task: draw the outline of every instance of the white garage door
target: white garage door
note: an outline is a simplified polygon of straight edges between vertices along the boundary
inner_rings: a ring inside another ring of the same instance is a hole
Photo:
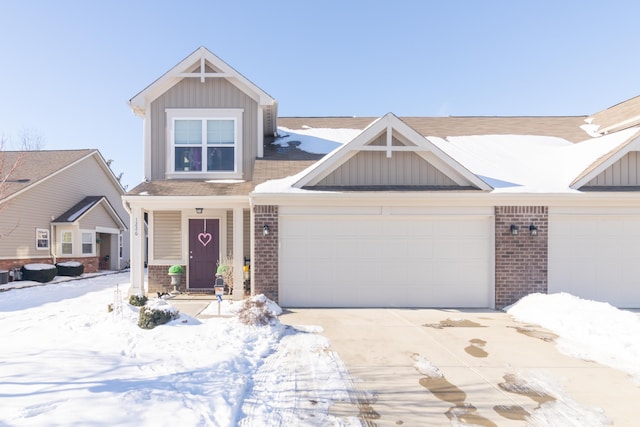
[[[606,302],[621,308],[640,308],[640,216],[620,216],[615,218],[599,216],[558,215],[550,216],[549,229],[549,260],[548,289],[549,293],[566,292],[587,299]]]
[[[492,307],[493,259],[492,218],[488,216],[421,218],[388,218],[338,215],[327,217],[280,215],[280,303],[284,306],[297,307]]]

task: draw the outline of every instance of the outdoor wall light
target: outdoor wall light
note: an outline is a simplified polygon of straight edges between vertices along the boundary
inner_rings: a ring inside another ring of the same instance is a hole
[[[197,214],[202,214],[203,210],[203,208],[195,208]]]
[[[263,235],[265,235],[265,236],[269,234],[270,228],[269,230],[269,226],[268,224],[264,224],[263,229]]]
[[[532,224],[529,227],[530,235],[533,236],[537,236],[538,234],[538,229],[536,225]]]
[[[518,235],[519,231],[519,227],[517,225],[513,224],[510,227],[510,229],[511,235],[515,236]]]

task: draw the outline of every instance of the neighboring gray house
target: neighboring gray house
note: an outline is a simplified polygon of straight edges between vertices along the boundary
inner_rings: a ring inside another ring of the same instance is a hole
[[[276,101],[205,48],[198,49],[129,101],[131,109],[144,120],[144,181],[123,198],[131,214],[132,292],[144,293],[168,289],[167,267],[176,263],[187,267],[186,290],[212,291],[216,263],[225,256],[233,257],[237,284],[242,281],[242,266],[251,264],[251,293],[264,293],[284,306],[405,307],[503,307],[532,292],[564,292],[625,307],[640,307],[640,166],[640,102],[638,97],[590,116],[562,117],[398,117],[391,113],[379,118],[337,117],[303,118],[277,118]],[[308,134],[326,140],[349,131],[352,136],[327,156],[305,150],[301,140]],[[148,223],[148,283],[144,278],[145,219]]]
[[[84,272],[94,272],[100,270],[118,270],[128,265],[129,257],[128,214],[122,205],[121,197],[126,193],[98,150],[92,149],[75,150],[1,151],[3,178],[12,165],[18,165],[1,186],[0,199],[0,269],[9,270],[30,263],[53,263],[73,260],[84,263]]]

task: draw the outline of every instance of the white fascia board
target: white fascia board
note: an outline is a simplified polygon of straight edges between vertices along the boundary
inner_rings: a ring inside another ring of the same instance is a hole
[[[129,204],[130,207],[140,207],[147,210],[167,209],[172,210],[178,210],[186,208],[192,209],[199,208],[228,208],[236,206],[249,207],[250,200],[248,195],[236,196],[155,196],[129,195],[123,197],[123,201]]]
[[[640,207],[640,199],[636,192],[534,193],[489,193],[478,191],[440,192],[382,192],[378,193],[366,192],[311,192],[268,194],[270,193],[251,193],[252,205],[307,206],[325,206],[330,205],[353,206],[370,206],[374,205],[397,206],[536,206],[561,207]]]
[[[397,148],[397,151],[409,150],[414,151],[447,175],[459,185],[471,185],[485,191],[491,191],[493,188],[452,158],[429,140],[409,126],[392,113],[387,113],[386,115],[378,119],[371,124],[352,140],[321,160],[293,186],[297,188],[301,188],[307,185],[315,185],[323,178],[343,164],[360,151],[370,150],[364,146],[386,131],[388,135],[394,130],[416,146],[414,147],[391,147],[387,146],[375,147],[375,149],[391,151]]]
[[[246,94],[251,97],[262,105],[273,105],[275,99],[270,96],[265,92],[233,68],[204,47],[200,47],[171,69],[132,98],[128,103],[136,115],[141,115],[147,109],[148,105],[184,78],[190,78],[186,75],[201,76],[206,76],[208,73],[189,73],[188,70],[196,64],[200,65],[205,61],[210,63],[216,68],[220,69],[222,74],[219,76],[226,79]]]

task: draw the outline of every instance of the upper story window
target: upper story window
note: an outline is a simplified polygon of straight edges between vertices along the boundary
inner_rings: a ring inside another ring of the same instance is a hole
[[[242,154],[241,149],[242,110],[238,109],[167,109],[168,124],[171,128],[168,144],[169,149],[168,158],[168,177],[174,177],[183,176],[209,178],[224,177],[241,177]]]

